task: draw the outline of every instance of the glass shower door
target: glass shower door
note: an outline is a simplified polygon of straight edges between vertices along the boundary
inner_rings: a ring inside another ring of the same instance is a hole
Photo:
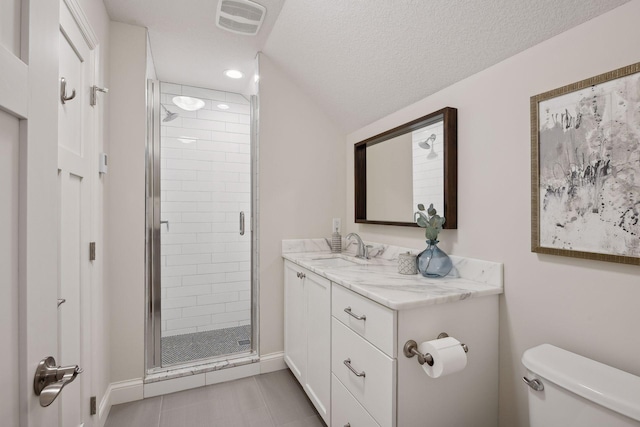
[[[160,174],[153,177],[158,182],[155,221],[159,226],[154,256],[157,294],[155,309],[161,307],[156,329],[155,356],[156,366],[164,367],[252,352],[252,279],[251,186],[250,102],[242,95],[178,84],[161,82],[159,93],[159,154],[156,167]]]

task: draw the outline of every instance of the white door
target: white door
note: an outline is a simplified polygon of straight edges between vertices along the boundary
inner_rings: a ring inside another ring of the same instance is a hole
[[[18,304],[18,204],[19,196],[18,154],[19,144],[19,120],[14,116],[0,110],[0,338],[3,344],[3,349],[0,353],[0,365],[14,367],[19,367]],[[19,371],[15,369],[8,369],[4,381],[6,388],[3,392],[0,401],[0,419],[3,425],[18,426],[19,384]]]
[[[0,16],[0,116],[0,171],[0,243],[0,301],[0,317],[3,349],[0,353],[0,362],[11,371],[5,379],[0,408],[1,425],[28,427],[49,427],[58,425],[57,407],[42,408],[33,391],[33,376],[39,361],[46,356],[55,355],[57,342],[56,309],[57,245],[56,218],[56,175],[57,153],[56,139],[57,125],[55,94],[57,82],[57,59],[50,54],[57,49],[58,17],[58,4],[49,0],[3,0]]]
[[[71,211],[69,202],[63,209],[60,199],[75,200],[82,205],[82,196],[75,195],[71,177],[83,180],[86,172],[77,163],[62,161],[60,174],[58,167],[58,142],[59,62],[60,4],[50,0],[3,0],[0,19],[0,284],[0,336],[3,346],[0,356],[0,362],[6,369],[0,403],[0,424],[4,426],[47,427],[74,425],[60,422],[61,414],[67,421],[66,408],[60,409],[59,400],[45,409],[33,391],[34,375],[39,362],[48,356],[56,357],[58,363],[79,363],[79,361],[61,361],[74,349],[63,344],[68,334],[58,327],[66,321],[66,314],[58,316],[57,302],[63,275],[75,277],[61,270],[62,259],[60,249],[68,239],[60,239],[61,228],[72,220],[62,216]],[[71,387],[89,379],[85,378],[64,388],[63,395],[71,391]],[[62,185],[66,173],[67,185]]]
[[[90,175],[93,152],[91,118],[89,100],[93,69],[91,51],[65,3],[60,1],[59,63],[61,91],[58,109],[58,163],[59,207],[59,268],[58,299],[60,303],[58,311],[59,355],[58,365],[78,365],[85,371],[75,381],[66,386],[60,397],[60,426],[72,426],[89,425],[90,355],[90,333],[91,320],[88,308],[91,304],[90,262],[89,258],[91,193]]]

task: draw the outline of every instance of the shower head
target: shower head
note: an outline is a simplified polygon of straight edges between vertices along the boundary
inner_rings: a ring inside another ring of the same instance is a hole
[[[433,147],[429,144],[429,142],[434,143],[436,139],[436,135],[435,134],[431,134],[427,139],[418,143],[419,147],[425,149],[429,149]]]
[[[160,104],[163,109],[164,109],[166,114],[162,121],[165,122],[169,122],[177,118],[178,117],[178,113],[170,112],[164,105]]]

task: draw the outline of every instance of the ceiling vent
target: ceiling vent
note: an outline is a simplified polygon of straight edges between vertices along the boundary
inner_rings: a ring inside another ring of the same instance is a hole
[[[218,4],[216,25],[221,28],[234,33],[246,35],[256,35],[260,29],[267,9],[263,6],[248,0],[220,0]]]

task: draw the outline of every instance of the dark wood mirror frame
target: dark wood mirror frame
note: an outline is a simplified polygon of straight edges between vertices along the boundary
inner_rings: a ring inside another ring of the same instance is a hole
[[[438,117],[442,116],[444,132],[444,216],[446,220],[443,229],[457,229],[457,108],[447,107],[357,143],[354,146],[354,165],[355,179],[354,183],[355,203],[355,223],[403,226],[418,226],[413,222],[373,220],[367,220],[367,172],[366,168],[367,162],[367,147],[371,146],[418,129],[437,121]]]

